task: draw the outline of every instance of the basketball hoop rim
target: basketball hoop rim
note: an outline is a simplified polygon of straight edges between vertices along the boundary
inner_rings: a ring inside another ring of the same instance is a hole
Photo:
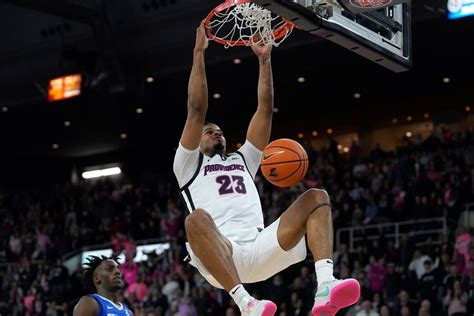
[[[249,41],[237,40],[226,40],[216,36],[211,33],[211,28],[208,26],[213,16],[217,13],[219,13],[233,6],[243,4],[252,3],[252,0],[227,0],[213,9],[212,9],[205,19],[204,22],[207,37],[212,40],[218,43],[223,45],[236,46],[248,46],[253,43]],[[279,27],[273,31],[274,40],[280,39],[292,30],[296,25],[292,22],[282,17],[279,17],[285,22]]]

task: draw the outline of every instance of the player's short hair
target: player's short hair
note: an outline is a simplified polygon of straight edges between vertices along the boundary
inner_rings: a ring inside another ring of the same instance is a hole
[[[116,257],[111,256],[113,257],[99,256],[101,257],[91,255],[87,258],[88,262],[84,263],[86,267],[83,274],[82,278],[82,282],[84,289],[87,293],[96,293],[97,291],[96,287],[95,286],[93,278],[95,269],[103,262],[106,260],[112,260],[119,264]]]
[[[203,126],[210,125],[210,124],[215,125],[219,127],[219,125],[213,122],[209,121],[205,121]]]

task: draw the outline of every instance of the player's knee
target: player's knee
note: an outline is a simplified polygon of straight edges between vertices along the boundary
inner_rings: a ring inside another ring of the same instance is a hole
[[[198,231],[202,229],[204,227],[209,227],[210,223],[212,219],[209,214],[205,211],[201,209],[195,209],[191,214],[186,217],[185,222],[185,227],[186,231],[188,234],[193,232],[197,230]]]
[[[304,194],[304,195],[312,206],[313,208],[318,206],[318,205],[330,203],[330,199],[328,194],[327,191],[319,189],[313,189],[315,188],[307,190]]]

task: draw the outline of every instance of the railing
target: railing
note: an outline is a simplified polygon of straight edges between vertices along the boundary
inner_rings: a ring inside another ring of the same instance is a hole
[[[376,224],[342,228],[337,230],[336,239],[337,244],[347,241],[349,250],[349,252],[355,252],[364,242],[379,239],[380,239],[382,234],[386,240],[392,240],[395,242],[395,246],[398,247],[400,243],[401,236],[406,234],[415,239],[415,243],[422,244],[429,237],[433,238],[435,244],[440,241],[437,240],[440,234],[447,233],[448,230],[446,217],[439,217],[437,218],[405,221],[392,223]]]

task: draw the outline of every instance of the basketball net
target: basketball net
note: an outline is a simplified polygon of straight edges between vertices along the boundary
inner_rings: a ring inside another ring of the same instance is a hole
[[[230,5],[228,0],[212,11],[208,16],[205,21],[207,28],[208,37],[213,40],[224,45],[226,48],[236,46],[246,46],[267,44],[271,44],[277,46],[287,38],[293,30],[294,24],[278,16],[272,16],[271,12],[253,3],[248,3],[248,1],[234,1]]]

